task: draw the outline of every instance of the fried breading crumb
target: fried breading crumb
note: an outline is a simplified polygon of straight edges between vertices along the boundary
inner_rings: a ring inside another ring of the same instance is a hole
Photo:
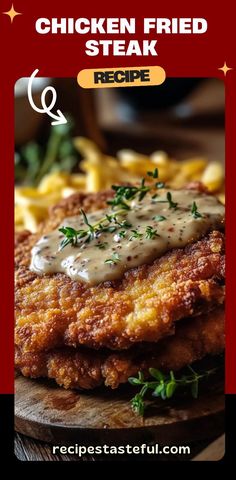
[[[16,237],[16,289],[15,298],[16,320],[15,342],[23,351],[40,351],[65,346],[76,346],[83,345],[96,349],[104,347],[112,349],[126,349],[138,342],[156,342],[164,336],[174,332],[175,322],[184,318],[198,315],[224,303],[224,234],[218,231],[211,232],[202,239],[181,249],[174,249],[153,262],[149,265],[145,264],[126,272],[121,280],[102,283],[93,287],[81,282],[71,280],[67,275],[61,273],[39,276],[29,270],[31,249],[39,236],[57,227],[65,216],[79,214],[81,206],[86,211],[102,208],[112,192],[104,192],[97,194],[76,194],[62,201],[51,210],[49,219],[42,226],[39,234],[21,233]]]
[[[194,319],[181,321],[177,326],[175,335],[166,338],[155,344],[142,344],[131,348],[127,351],[117,352],[102,351],[97,352],[81,347],[77,349],[67,347],[47,352],[33,352],[23,353],[20,348],[16,348],[16,368],[26,376],[34,378],[41,377],[48,377],[53,379],[62,387],[69,388],[91,389],[104,384],[112,388],[117,388],[119,384],[127,382],[128,378],[135,375],[141,370],[148,378],[148,371],[150,367],[158,368],[164,371],[177,370],[209,354],[215,355],[220,353],[224,348],[224,308],[220,307],[209,314],[200,316]]]

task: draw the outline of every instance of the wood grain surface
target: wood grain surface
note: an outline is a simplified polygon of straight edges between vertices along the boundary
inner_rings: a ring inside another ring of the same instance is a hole
[[[222,385],[222,381],[213,381],[196,401],[188,396],[178,397],[169,401],[151,401],[144,418],[139,416],[130,409],[130,400],[136,391],[130,386],[126,386],[115,391],[103,388],[88,392],[78,392],[61,389],[52,382],[45,380],[31,380],[18,375],[15,382],[15,430],[36,439],[57,444],[68,442],[81,442],[90,444],[115,443],[149,443],[158,441],[171,444],[181,441],[194,441],[219,435],[224,432],[224,397]]]

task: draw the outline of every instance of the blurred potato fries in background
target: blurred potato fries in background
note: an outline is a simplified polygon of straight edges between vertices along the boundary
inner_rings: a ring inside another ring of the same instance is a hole
[[[83,158],[79,166],[83,173],[77,173],[55,172],[45,175],[41,180],[37,187],[16,186],[15,191],[15,224],[16,230],[27,229],[35,233],[40,222],[47,218],[49,207],[63,198],[77,192],[98,192],[105,189],[109,189],[111,185],[124,182],[139,182],[141,177],[146,177],[147,171],[153,171],[157,166],[159,174],[158,180],[165,182],[171,187],[178,188],[184,187],[189,181],[199,181],[218,197],[221,202],[225,203],[224,182],[224,169],[222,164],[217,162],[208,163],[207,159],[203,157],[190,158],[184,161],[177,161],[169,157],[167,153],[162,151],[157,151],[148,156],[138,153],[133,150],[124,149],[117,152],[117,158],[103,154],[91,140],[78,136],[74,141],[74,145]]]

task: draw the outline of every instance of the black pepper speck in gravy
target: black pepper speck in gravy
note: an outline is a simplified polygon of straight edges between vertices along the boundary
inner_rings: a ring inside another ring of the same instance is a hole
[[[224,206],[218,202],[214,196],[191,190],[171,190],[172,200],[178,204],[176,208],[170,208],[169,202],[163,203],[166,199],[167,190],[163,189],[153,203],[150,193],[140,202],[136,200],[131,201],[131,209],[117,217],[121,223],[125,218],[132,226],[126,230],[128,234],[118,239],[117,235],[124,228],[119,228],[114,232],[101,232],[98,237],[85,244],[83,238],[77,241],[76,245],[68,245],[61,250],[60,246],[62,236],[58,229],[42,237],[32,249],[31,270],[39,274],[51,274],[57,272],[63,272],[74,280],[86,282],[92,285],[105,281],[121,278],[125,271],[143,264],[151,262],[170,249],[178,247],[182,248],[189,243],[197,240],[213,229],[221,227],[224,221]],[[60,226],[68,226],[77,230],[87,228],[81,215],[65,218]],[[111,209],[107,208],[87,215],[89,224],[94,224],[100,221],[107,213],[111,213]],[[201,217],[195,219],[191,211],[191,206],[195,201]],[[146,238],[145,232],[147,227],[151,227],[158,233],[151,238]],[[143,236],[130,240],[132,230],[136,230]],[[112,257],[117,254],[119,259],[113,263],[103,263]],[[165,221],[152,220],[156,216],[165,216]],[[105,248],[101,249],[95,247],[100,243],[105,244]]]

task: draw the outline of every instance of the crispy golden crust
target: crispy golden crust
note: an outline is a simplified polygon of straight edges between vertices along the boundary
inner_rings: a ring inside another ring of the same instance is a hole
[[[183,249],[175,249],[149,265],[143,265],[127,272],[120,281],[107,282],[94,287],[72,280],[64,274],[45,275],[40,277],[29,271],[30,251],[38,236],[57,227],[64,217],[77,214],[81,206],[87,211],[103,207],[110,193],[85,195],[76,194],[52,208],[49,220],[42,226],[40,234],[32,235],[25,231],[16,237],[16,293],[15,297],[16,317],[16,344],[26,352],[47,350],[65,345],[72,346],[85,345],[92,348],[107,347],[113,349],[125,349],[137,342],[155,342],[173,331],[175,321],[210,310],[224,301],[224,235],[218,231],[212,232],[200,241]]]
[[[112,388],[117,388],[119,384],[127,382],[128,378],[142,371],[148,376],[148,369],[152,367],[159,368],[165,371],[178,370],[186,365],[202,358],[207,354],[218,355],[224,348],[224,311],[222,307],[208,314],[200,316],[193,319],[181,321],[177,326],[175,335],[164,339],[156,344],[142,345],[136,346],[124,352],[96,352],[83,348],[76,349],[68,347],[48,352],[29,353],[22,353],[20,349],[16,347],[16,366],[26,377],[48,377],[56,380],[59,385],[68,388],[74,388],[91,389],[103,384]]]

